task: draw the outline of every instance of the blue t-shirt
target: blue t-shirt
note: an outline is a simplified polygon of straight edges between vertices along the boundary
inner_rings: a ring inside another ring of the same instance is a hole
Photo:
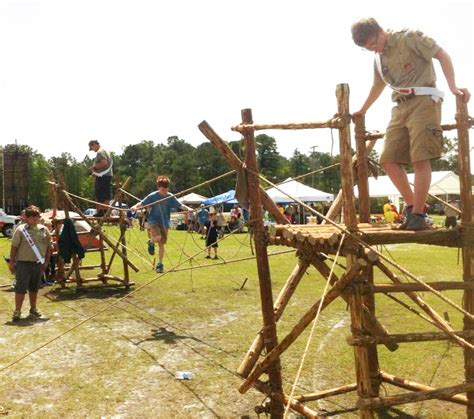
[[[182,207],[181,203],[177,200],[175,196],[169,192],[163,195],[156,191],[146,196],[141,203],[143,206],[155,203],[157,204],[152,205],[147,220],[149,224],[157,224],[169,228],[170,224],[170,215],[172,209],[178,210]],[[167,198],[166,201],[162,199]]]
[[[204,208],[201,208],[198,212],[198,220],[200,224],[204,224],[208,219],[208,210]]]

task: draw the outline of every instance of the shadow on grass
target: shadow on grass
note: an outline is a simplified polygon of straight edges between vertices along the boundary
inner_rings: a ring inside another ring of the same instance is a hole
[[[51,301],[70,301],[84,299],[84,298],[91,299],[98,299],[121,298],[130,293],[130,290],[123,287],[111,287],[103,286],[105,287],[83,288],[75,288],[53,289],[43,295]]]
[[[138,345],[145,342],[154,341],[163,341],[167,344],[172,344],[176,342],[181,339],[189,339],[199,341],[199,340],[191,336],[185,335],[179,335],[174,332],[169,330],[164,327],[160,327],[157,329],[151,329],[152,337],[142,340],[136,343]]]
[[[418,416],[414,416],[403,412],[396,408],[390,408],[386,409],[381,409],[377,410],[376,415],[377,418],[380,419],[399,418],[400,419],[412,419],[420,417]]]
[[[28,317],[24,317],[19,320],[13,321],[8,321],[4,323],[7,326],[26,327],[31,326],[38,323],[43,323],[49,321],[50,319],[45,317],[39,318]]]

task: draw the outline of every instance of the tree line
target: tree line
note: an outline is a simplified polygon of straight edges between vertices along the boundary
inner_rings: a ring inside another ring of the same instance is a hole
[[[113,172],[122,181],[129,176],[133,178],[128,190],[131,194],[141,199],[155,189],[156,176],[163,174],[169,176],[172,182],[171,191],[176,193],[215,178],[229,171],[230,167],[218,151],[208,141],[195,147],[175,135],[167,139],[166,144],[156,144],[152,141],[146,140],[124,147],[121,154],[111,153],[114,161]],[[47,159],[39,152],[26,145],[9,144],[1,148],[2,152],[16,149],[29,153],[30,157],[27,176],[29,180],[28,201],[43,209],[51,207],[50,187],[47,181],[64,179],[66,190],[72,193],[93,200],[94,180],[89,170],[94,158],[87,156],[80,162],[69,153],[63,152],[58,156]],[[257,160],[261,174],[274,183],[280,182],[289,177],[296,177],[313,171],[331,166],[339,162],[339,156],[324,152],[312,151],[307,154],[295,149],[291,157],[287,158],[279,154],[275,138],[262,133],[256,137]],[[339,166],[299,179],[303,183],[329,193],[337,193],[340,187],[340,179]],[[229,176],[193,190],[193,192],[209,197],[235,188],[235,176]],[[444,138],[445,152],[442,159],[433,162],[433,170],[457,170],[455,141]],[[243,159],[241,140],[227,143],[237,156]],[[372,152],[370,156],[374,161],[378,159],[377,152]],[[91,206],[85,202],[79,202],[82,209]]]

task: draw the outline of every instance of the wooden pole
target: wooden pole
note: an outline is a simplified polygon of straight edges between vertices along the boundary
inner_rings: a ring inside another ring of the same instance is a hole
[[[429,390],[396,395],[363,400],[359,400],[358,405],[359,409],[364,409],[368,408],[372,409],[376,409],[389,407],[403,404],[419,402],[432,399],[446,399],[461,393],[474,391],[474,383],[464,383],[448,387]],[[468,406],[468,411],[469,409],[471,406]]]
[[[289,301],[301,279],[305,273],[309,265],[308,261],[300,258],[298,262],[274,303],[275,321],[278,321],[283,313]],[[255,365],[264,347],[263,336],[263,328],[258,333],[255,339],[241,364],[237,370],[237,373],[243,377],[247,377]]]
[[[351,142],[350,131],[349,96],[349,86],[346,84],[339,84],[336,88],[337,105],[339,117],[343,118],[346,122],[345,126],[339,129],[339,140],[341,164],[340,166],[341,172],[341,186],[343,201],[343,207],[344,223],[349,231],[353,230],[357,224],[356,213],[355,209],[353,188],[354,182],[352,167]]]
[[[55,280],[60,283],[61,287],[64,288],[65,286],[66,278],[65,280],[64,262],[63,258],[59,255],[58,241],[60,232],[60,224],[56,217],[58,209],[58,200],[57,185],[50,178],[50,187],[52,203],[53,215],[53,221],[52,219],[55,235],[55,241],[54,246],[57,253]]]
[[[372,287],[374,283],[373,263],[368,263],[363,272],[363,276],[366,281],[365,285],[369,285],[369,290],[365,292],[362,298],[362,319],[364,330],[369,330],[366,312],[366,310],[370,312],[372,318],[376,319],[375,302],[375,296]],[[373,343],[367,346],[368,365],[371,385],[371,395],[378,398],[380,385],[380,372],[377,348],[377,344]]]
[[[227,161],[234,170],[241,170],[242,162],[222,139],[218,135],[206,121],[203,121],[197,126],[203,134],[214,146]],[[259,186],[261,201],[265,209],[274,217],[276,222],[280,224],[287,224],[287,220],[285,218],[280,212],[276,204],[271,199],[261,186]]]
[[[389,336],[388,330],[384,327],[370,310],[364,304],[364,314],[365,326],[369,332],[373,335],[378,336]],[[329,278],[330,269],[325,262],[321,260],[317,257],[314,257],[311,262],[312,264],[327,281]],[[389,341],[385,344],[386,348],[392,352],[398,349],[398,345],[394,342]],[[330,284],[332,285],[338,281],[337,276],[333,273],[330,280]],[[343,293],[340,297],[349,305],[349,297]]]
[[[327,390],[312,393],[296,396],[295,395],[294,399],[300,402],[314,401],[329,397],[348,393],[357,390],[357,383],[346,385],[339,387]]]
[[[409,380],[381,371],[380,373],[382,381],[393,385],[402,388],[413,391],[428,391],[435,390],[435,388],[428,386]],[[461,395],[456,395],[448,397],[439,396],[440,399],[449,401],[455,403],[464,405],[468,404],[466,397]]]
[[[353,118],[355,127],[356,154],[357,158],[356,162],[357,174],[358,200],[359,204],[359,222],[366,223],[370,223],[370,200],[368,178],[369,173],[368,171],[367,150],[365,142],[366,131],[365,124],[365,118],[362,114]]]
[[[446,333],[454,339],[458,344],[467,349],[468,347],[465,340],[456,335],[454,330],[447,321],[446,321],[429,305],[417,294],[414,292],[406,292],[406,295],[420,307],[432,319],[434,323],[438,328]],[[375,262],[375,265],[391,280],[397,284],[401,284],[402,282],[394,273],[379,260]]]
[[[420,342],[436,341],[453,340],[452,337],[442,332],[423,332],[419,333],[394,334],[385,336],[375,336],[365,335],[351,336],[346,339],[347,343],[352,346],[362,346],[376,344],[385,344],[389,342],[405,343]],[[474,330],[467,331],[456,331],[455,334],[465,339],[474,337]]]
[[[409,292],[428,291],[426,287],[422,284],[416,283],[401,283],[399,284],[379,284],[373,285],[373,289],[375,293],[388,293]],[[439,282],[431,282],[427,283],[431,288],[438,290],[466,290],[464,289],[474,290],[474,282],[460,282],[443,281]]]
[[[75,276],[76,286],[81,289],[82,286],[82,279],[79,267],[80,261],[77,255],[73,252],[72,257],[71,271],[74,270]],[[70,219],[69,210],[69,202],[66,194],[63,189],[64,184],[64,180],[61,178],[60,185],[59,195],[60,197],[60,201],[63,207],[65,218]]]
[[[341,182],[344,222],[349,231],[355,230],[357,226],[353,187],[354,183],[352,164],[349,107],[349,85],[340,83],[336,88],[336,93],[338,108],[338,113],[341,118],[346,120],[346,126],[339,129],[339,138],[341,167]],[[378,393],[378,385],[372,386],[372,377],[376,381],[378,374],[378,362],[375,344],[370,349],[366,347],[354,347],[354,353],[359,400],[376,397]],[[361,333],[365,330],[364,313],[364,302],[373,306],[373,297],[362,297],[359,284],[353,284],[354,292],[349,295],[349,301],[351,316],[351,328],[354,333]],[[360,412],[360,417],[366,419],[373,418],[374,414],[371,408],[361,407]],[[355,261],[356,255],[347,254],[346,261],[347,270]],[[369,311],[373,310],[372,306]]]
[[[319,419],[323,417],[317,412],[309,408],[293,398],[291,399],[285,395],[278,393],[273,393],[270,387],[266,384],[258,380],[254,383],[254,387],[262,393],[275,398],[285,404],[289,404],[292,409],[297,412],[301,414],[306,418],[311,419]]]
[[[467,104],[463,101],[463,97],[456,96],[456,116],[458,140],[458,163],[460,183],[461,211],[461,228],[471,226],[472,231],[472,177],[470,167],[470,145],[468,127],[469,129],[469,118]],[[463,271],[463,280],[466,282],[474,282],[474,247],[465,245],[462,249]],[[469,383],[474,383],[474,351],[465,347],[464,352],[465,382]],[[470,313],[474,313],[474,291],[469,289],[464,292],[463,305],[464,310]],[[474,387],[467,392],[467,398],[471,405],[467,407],[467,415],[469,418],[474,417]],[[464,315],[463,324],[463,328],[466,332],[474,329],[474,321]],[[474,338],[469,338],[468,343],[474,343]]]
[[[250,169],[247,173],[248,194],[250,203],[250,219],[249,223],[252,229],[255,245],[262,311],[264,332],[264,341],[267,352],[271,352],[278,343],[273,303],[272,285],[267,252],[266,235],[263,219],[263,214],[261,200],[260,188],[258,176],[253,173],[258,173],[254,132],[253,130],[247,130],[243,135],[245,147],[246,165]],[[283,394],[282,387],[282,381],[279,360],[276,360],[268,371],[269,377],[269,383],[273,393]],[[284,408],[280,400],[273,397],[271,399],[271,418],[277,418],[282,417]],[[241,111],[243,124],[252,124],[253,121],[251,109],[245,109]]]
[[[239,388],[240,393],[245,393],[253,384],[271,365],[277,361],[282,353],[303,333],[306,328],[315,318],[318,310],[323,310],[337,298],[366,264],[365,260],[362,259],[353,264],[349,271],[342,275],[338,282],[330,289],[324,297],[319,299],[301,318],[286,337],[259,363],[255,367],[251,373]]]
[[[122,246],[122,252],[124,256],[128,259],[127,249],[126,242],[125,234],[126,232],[126,226],[123,213],[121,213],[121,217],[122,219],[120,223],[120,231],[121,233],[120,242]],[[122,260],[123,264],[124,276],[123,280],[126,287],[130,286],[129,285],[130,280],[129,275],[129,267],[125,260],[125,259]]]
[[[374,417],[373,409],[369,406],[360,404],[361,401],[376,397],[376,391],[372,388],[371,375],[371,361],[369,358],[369,352],[367,347],[361,346],[354,346],[354,355],[356,371],[357,388],[357,392],[359,396],[360,417],[366,419]],[[349,296],[349,300],[351,319],[351,328],[354,336],[362,335],[364,328],[363,301],[360,284],[352,284],[352,292]],[[378,391],[378,385],[376,390]]]

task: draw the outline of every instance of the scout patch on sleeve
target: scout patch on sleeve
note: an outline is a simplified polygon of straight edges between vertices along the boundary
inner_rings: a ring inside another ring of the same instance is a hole
[[[431,48],[435,45],[435,41],[431,38],[425,35],[424,34],[423,32],[419,31],[417,31],[416,34],[418,38],[419,42],[420,42],[425,46],[429,48]]]

